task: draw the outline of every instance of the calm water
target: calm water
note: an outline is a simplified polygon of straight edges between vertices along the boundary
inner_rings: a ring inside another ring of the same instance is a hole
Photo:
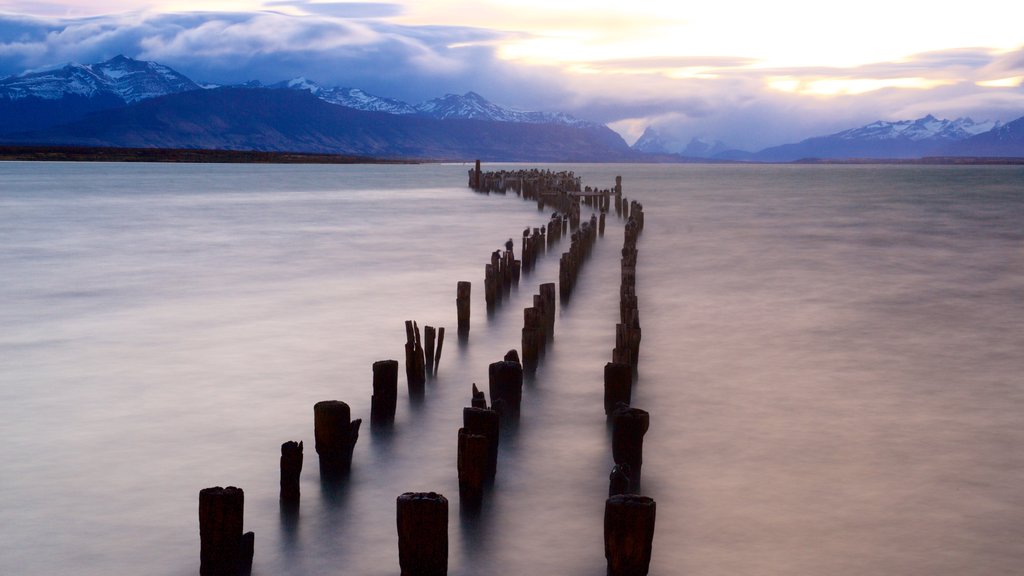
[[[465,189],[465,166],[204,166],[5,163],[0,175],[0,575],[198,574],[198,490],[211,485],[236,485],[246,490],[246,529],[256,531],[255,575],[398,574],[395,497],[405,491],[438,491],[450,497],[451,575],[604,575],[602,518],[612,454],[602,406],[602,370],[614,344],[622,223],[612,218],[568,305],[559,309],[553,346],[526,390],[519,431],[502,438],[497,487],[478,519],[459,513],[455,467],[457,428],[473,382],[486,383],[487,365],[518,345],[523,309],[539,283],[557,280],[557,254],[549,254],[491,318],[482,304],[482,268],[492,250],[550,216],[513,196],[478,196]],[[571,165],[589,184],[608,188],[621,173],[626,196],[644,202],[648,224],[639,246],[638,288],[644,336],[634,404],[652,413],[644,460],[644,491],[659,502],[652,573],[659,576],[890,575],[1019,575],[1024,561],[1024,174],[1020,167],[762,167]],[[312,404],[323,399],[343,399],[368,420],[372,361],[403,356],[405,319],[450,328],[438,374],[421,405],[411,405],[402,390],[393,434],[374,435],[364,426],[346,486],[321,486],[312,443]],[[307,442],[300,516],[282,517],[277,502],[279,445],[288,439]],[[475,282],[470,341],[454,338],[456,280]]]

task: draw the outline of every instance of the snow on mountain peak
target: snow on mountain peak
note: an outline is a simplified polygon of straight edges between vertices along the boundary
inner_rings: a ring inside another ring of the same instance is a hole
[[[908,140],[912,141],[933,140],[960,140],[992,129],[998,124],[992,121],[976,122],[966,116],[955,120],[939,119],[930,114],[915,120],[906,120],[893,122],[880,120],[864,126],[840,132],[833,136],[846,140]]]
[[[0,80],[0,96],[11,100],[32,97],[48,100],[56,100],[68,95],[92,97],[102,94],[111,94],[129,103],[157,96],[197,89],[198,85],[170,68],[153,62],[140,61],[119,55],[106,61],[90,65],[70,64],[57,68],[26,73]]]

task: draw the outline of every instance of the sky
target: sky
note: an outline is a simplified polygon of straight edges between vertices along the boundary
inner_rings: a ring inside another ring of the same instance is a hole
[[[268,83],[303,76],[326,86],[348,86],[414,103],[450,93],[476,92],[497,104],[521,110],[559,111],[609,125],[631,143],[650,125],[681,147],[694,138],[723,141],[728,147],[753,150],[884,120],[905,120],[926,116],[1009,121],[1024,115],[1024,2],[1001,0],[859,0],[855,2],[718,0],[659,2],[643,0],[397,0],[389,2],[349,2],[306,0],[38,0],[0,0],[0,77],[72,62],[89,64],[120,55],[163,63],[202,83],[228,84],[256,79]]]

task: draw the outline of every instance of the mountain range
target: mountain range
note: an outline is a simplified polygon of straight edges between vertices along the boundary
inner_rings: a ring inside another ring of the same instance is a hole
[[[1009,123],[976,122],[968,118],[941,120],[929,115],[921,119],[895,122],[880,121],[861,127],[754,152],[731,150],[722,142],[694,138],[673,154],[670,142],[652,127],[631,147],[609,127],[561,113],[519,111],[496,105],[473,91],[462,95],[449,94],[416,104],[374,95],[353,87],[324,87],[303,77],[268,85],[255,81],[235,86],[202,85],[164,65],[119,56],[93,65],[72,64],[0,79],[0,142],[20,144],[187,148],[305,152],[365,155],[393,158],[510,160],[515,161],[730,161],[787,162],[810,158],[919,158],[925,156],[1024,156],[1024,117]]]

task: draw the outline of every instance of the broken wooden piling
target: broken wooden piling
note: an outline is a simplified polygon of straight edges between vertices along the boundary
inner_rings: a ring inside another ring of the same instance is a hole
[[[606,416],[611,416],[619,403],[629,405],[631,401],[632,373],[632,367],[629,363],[615,362],[610,362],[605,365],[604,372],[604,404]]]
[[[497,411],[503,421],[515,422],[519,419],[522,394],[523,378],[523,365],[510,361],[501,361],[489,364],[489,389],[493,408]]]
[[[371,404],[371,425],[387,424],[393,422],[396,410],[397,400],[398,372],[399,364],[397,360],[381,360],[373,363],[372,368],[373,374]]]
[[[470,309],[471,283],[467,281],[459,281],[457,285],[457,296],[456,300],[457,314],[457,328],[460,335],[468,334],[470,327]]]
[[[300,499],[300,478],[303,461],[303,442],[288,441],[282,444],[281,448],[280,469],[280,504],[290,506],[298,506]]]
[[[443,576],[447,575],[448,549],[448,500],[443,496],[434,492],[424,493],[407,492],[397,498],[397,527],[401,576]]]
[[[410,395],[419,396],[423,394],[426,378],[425,359],[418,326],[414,321],[405,321],[407,340],[405,346],[406,366],[407,384]]]
[[[254,532],[243,533],[244,499],[244,490],[231,486],[224,488],[219,486],[200,490],[199,496],[199,520],[201,547],[200,556],[200,576],[238,576],[250,574],[254,549]]]
[[[643,438],[649,428],[650,419],[648,412],[619,402],[611,416],[612,430],[612,451],[615,464],[629,464],[630,489],[638,494],[641,486],[641,472],[643,457]]]
[[[650,565],[655,524],[656,505],[654,500],[648,497],[631,494],[622,494],[609,497],[606,502],[604,521],[605,552],[608,576],[647,576]]]
[[[351,420],[351,409],[346,403],[334,400],[317,402],[314,406],[315,449],[319,456],[321,476],[329,478],[347,473],[350,469],[354,447],[357,442],[361,419]]]

